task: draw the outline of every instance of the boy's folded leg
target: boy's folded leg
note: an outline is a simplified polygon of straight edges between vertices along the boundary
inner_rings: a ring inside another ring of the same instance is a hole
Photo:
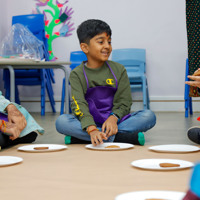
[[[143,133],[142,132],[136,133],[120,133],[118,132],[115,137],[114,142],[130,143],[132,144],[141,145],[143,146],[145,143],[145,138]]]
[[[189,139],[194,142],[198,144],[200,144],[200,127],[196,127],[198,126],[189,128],[187,134]]]
[[[65,138],[65,144],[89,144],[92,142],[90,141],[82,140],[75,137],[66,135]]]

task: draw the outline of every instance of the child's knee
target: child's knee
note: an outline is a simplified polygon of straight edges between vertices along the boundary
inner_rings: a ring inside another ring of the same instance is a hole
[[[55,124],[56,128],[56,129],[58,132],[62,132],[64,126],[65,128],[69,123],[71,116],[67,114],[62,114],[64,115],[60,115],[57,119]]]
[[[60,131],[59,132],[60,129],[63,125],[65,120],[64,119],[63,115],[60,115],[57,119],[55,123],[56,129],[59,133]]]
[[[146,117],[152,120],[153,122],[154,120],[156,124],[156,116],[154,112],[150,110],[145,110],[145,114],[144,112],[145,117]]]
[[[150,128],[151,128],[155,126],[156,122],[156,116],[154,112],[150,110],[144,110],[143,113],[143,118],[147,125],[148,123],[149,127]]]
[[[28,143],[31,143],[35,141],[38,135],[36,132],[32,132],[30,133],[26,136],[25,136],[26,138],[27,139],[22,142],[26,143],[24,142]]]

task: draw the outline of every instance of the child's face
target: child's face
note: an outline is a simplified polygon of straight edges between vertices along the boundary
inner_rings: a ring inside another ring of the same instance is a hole
[[[88,61],[92,60],[98,62],[103,62],[107,61],[112,51],[111,38],[107,33],[104,33],[97,35],[91,39],[89,44],[87,46],[87,52],[86,52],[88,59]]]

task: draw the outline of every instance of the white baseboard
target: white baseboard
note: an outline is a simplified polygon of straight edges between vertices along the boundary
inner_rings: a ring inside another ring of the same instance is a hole
[[[161,112],[184,112],[185,110],[185,106],[184,97],[179,96],[165,97],[155,96],[150,98],[150,108],[152,111]],[[21,103],[25,108],[31,112],[40,112],[40,99],[39,97],[29,98],[31,97],[25,98],[21,97]],[[133,99],[133,103],[131,109],[133,111],[139,110],[143,109],[143,103],[141,99]],[[196,98],[196,97],[192,99],[193,111],[195,112],[200,112],[200,98]],[[60,106],[61,102],[60,101],[61,98],[59,97],[55,97],[56,105],[55,104],[56,112],[60,112]],[[45,108],[46,112],[52,112],[52,110],[49,101],[46,102],[46,106]]]

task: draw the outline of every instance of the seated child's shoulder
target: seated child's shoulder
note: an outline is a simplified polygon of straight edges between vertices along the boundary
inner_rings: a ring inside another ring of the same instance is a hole
[[[83,72],[83,65],[82,64],[74,68],[71,72],[71,73],[75,73],[78,74],[82,72]]]

